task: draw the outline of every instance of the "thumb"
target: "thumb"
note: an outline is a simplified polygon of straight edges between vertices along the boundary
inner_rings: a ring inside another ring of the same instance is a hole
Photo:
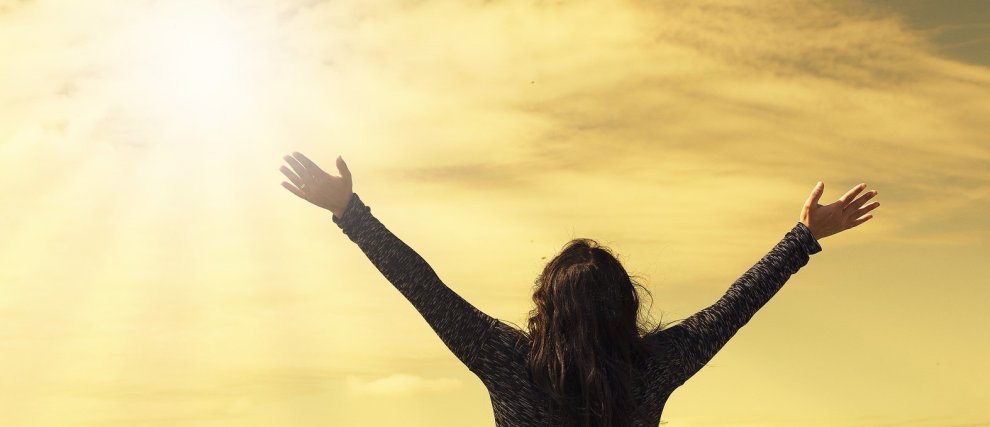
[[[820,198],[824,191],[824,182],[819,181],[814,188],[807,202],[806,201],[806,206],[810,208],[818,205]]]
[[[351,182],[351,174],[346,164],[340,155],[337,157],[336,163],[338,170],[343,178],[348,182]]]

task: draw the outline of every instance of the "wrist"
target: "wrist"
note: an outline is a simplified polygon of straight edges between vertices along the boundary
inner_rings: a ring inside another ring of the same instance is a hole
[[[807,228],[812,237],[817,241],[820,240],[819,234],[818,233],[815,229],[810,226],[809,226],[807,222],[803,220],[800,220],[801,224],[803,224],[805,228]]]
[[[351,192],[348,196],[345,202],[341,205],[326,208],[332,212],[333,216],[337,219],[341,219],[347,211],[356,197],[355,193]]]

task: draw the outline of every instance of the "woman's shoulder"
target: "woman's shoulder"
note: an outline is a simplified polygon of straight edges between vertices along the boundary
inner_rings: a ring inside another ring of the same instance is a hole
[[[520,328],[504,320],[494,319],[488,334],[484,339],[477,357],[474,371],[485,381],[504,381],[503,377],[508,372],[518,373],[522,379],[526,358],[530,348],[528,335]]]
[[[518,326],[513,323],[497,318],[492,331],[492,341],[496,341],[496,344],[506,348],[511,348],[517,350],[528,350],[530,339],[528,333]]]
[[[676,325],[665,325],[667,326],[655,328],[645,333],[642,338],[644,344],[651,354],[658,356],[669,356],[676,345],[676,338],[681,328]]]

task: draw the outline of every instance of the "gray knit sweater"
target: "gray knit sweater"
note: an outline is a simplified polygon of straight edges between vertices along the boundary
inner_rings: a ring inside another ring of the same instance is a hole
[[[548,397],[531,383],[526,367],[528,336],[524,332],[479,310],[445,285],[426,261],[385,227],[372,213],[355,192],[340,217],[332,216],[332,220],[366,255],[373,264],[412,304],[457,358],[472,372],[478,376],[489,392],[496,426],[555,426],[559,420],[551,415]],[[642,367],[645,377],[644,385],[635,391],[639,409],[633,415],[633,426],[658,426],[665,402],[674,390],[702,368],[726,343],[783,285],[789,278],[808,262],[810,255],[821,251],[821,247],[804,224],[799,221],[768,253],[733,283],[718,301],[681,322],[645,336],[653,350],[653,356]]]

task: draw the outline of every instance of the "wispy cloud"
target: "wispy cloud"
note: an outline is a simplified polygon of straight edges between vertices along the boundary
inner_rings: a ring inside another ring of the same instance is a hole
[[[985,69],[941,59],[926,39],[905,26],[899,17],[854,3],[722,1],[631,3],[605,9],[595,2],[539,3],[504,1],[479,6],[421,1],[398,10],[344,4],[308,9],[287,26],[344,21],[343,16],[362,15],[312,53],[342,66],[326,75],[357,84],[336,98],[357,116],[372,117],[381,124],[363,135],[369,149],[403,161],[389,163],[390,176],[431,185],[465,188],[534,188],[561,180],[570,181],[558,196],[565,199],[606,182],[616,186],[638,186],[630,177],[652,182],[700,182],[717,178],[733,194],[742,194],[730,182],[752,178],[803,189],[821,178],[831,185],[826,197],[835,197],[863,179],[882,190],[889,205],[911,201],[913,214],[886,219],[884,226],[893,235],[910,228],[916,237],[932,233],[923,226],[927,219],[944,217],[986,199],[990,153],[985,143],[989,128],[980,118],[990,113],[990,90],[990,77]],[[677,188],[652,185],[656,198],[678,201],[685,198]],[[939,183],[953,181],[955,193],[943,192]],[[670,169],[670,163],[696,165],[691,169]],[[386,102],[368,105],[364,97]],[[779,209],[793,205],[781,198]],[[730,195],[713,192],[712,199]]]
[[[452,391],[462,386],[461,380],[450,378],[426,378],[416,375],[404,373],[396,373],[383,377],[367,379],[351,375],[347,376],[347,383],[350,391],[357,394],[385,395],[442,392]]]

